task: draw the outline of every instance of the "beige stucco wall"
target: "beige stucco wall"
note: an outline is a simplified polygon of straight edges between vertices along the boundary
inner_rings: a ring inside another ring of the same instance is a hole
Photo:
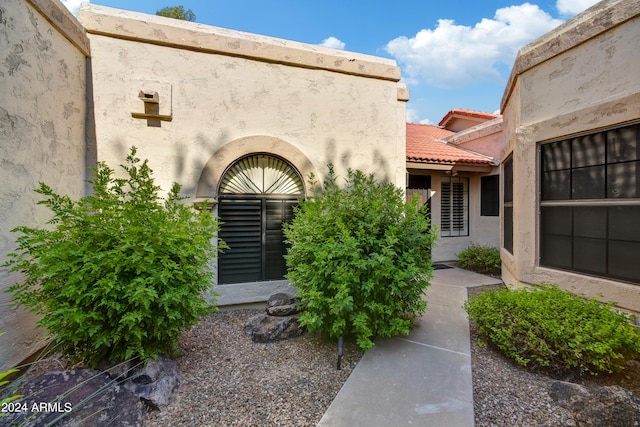
[[[50,212],[36,203],[42,198],[33,191],[40,181],[46,182],[57,192],[77,199],[84,194],[85,164],[85,125],[87,112],[85,92],[85,73],[89,44],[82,28],[61,3],[48,0],[26,2],[22,0],[4,0],[0,6],[0,137],[0,218],[0,265],[7,261],[7,254],[16,248],[15,241],[18,235],[9,231],[18,226],[42,227],[50,218]],[[40,332],[35,330],[35,316],[11,305],[11,295],[3,291],[22,279],[21,275],[9,272],[7,268],[0,266],[0,330],[7,333],[0,337],[0,360],[7,356],[6,367],[12,366],[37,349],[42,343]]]
[[[249,137],[262,136],[278,139],[295,147],[302,152],[322,176],[328,162],[334,162],[339,174],[345,174],[347,166],[375,173],[399,185],[404,186],[404,120],[398,121],[405,104],[398,101],[400,72],[394,61],[380,58],[329,49],[164,18],[84,4],[79,13],[79,18],[89,32],[92,45],[95,112],[99,159],[119,163],[130,145],[137,145],[141,156],[149,158],[163,189],[175,180],[182,184],[187,195],[194,194],[201,172],[211,156],[224,146]],[[137,98],[140,90],[158,91],[160,99],[160,113],[172,116],[172,122],[163,122],[157,127],[147,126],[146,120],[132,118],[131,112],[143,112],[143,103]]]
[[[400,68],[391,60],[192,23],[86,4],[79,10],[79,19],[88,31],[92,50],[92,71],[98,159],[113,165],[122,163],[129,146],[136,145],[140,158],[147,158],[160,186],[166,191],[175,180],[182,185],[184,195],[192,199],[215,198],[220,176],[229,165],[243,155],[258,152],[276,153],[292,164],[305,176],[312,171],[321,182],[327,171],[327,163],[333,163],[339,176],[346,176],[348,168],[360,169],[405,188],[405,104],[409,94],[400,82]],[[170,116],[171,121],[149,121],[132,117],[132,113],[144,113],[143,103],[138,97],[139,91],[158,92],[160,115]]]
[[[602,295],[604,300],[616,301],[623,308],[640,312],[640,288],[636,285],[551,269],[538,267],[538,208],[539,164],[537,160],[538,142],[565,137],[576,133],[592,131],[640,119],[640,56],[638,50],[640,35],[640,1],[604,1],[523,49],[516,60],[510,81],[503,99],[504,131],[507,144],[502,154],[503,161],[513,151],[514,167],[514,254],[502,250],[503,278],[507,283],[527,283],[554,282],[563,287],[588,296]]]
[[[504,136],[502,130],[503,117],[499,117],[491,120],[461,131],[442,139],[444,141],[463,149],[468,150],[488,156],[499,161],[504,145]]]

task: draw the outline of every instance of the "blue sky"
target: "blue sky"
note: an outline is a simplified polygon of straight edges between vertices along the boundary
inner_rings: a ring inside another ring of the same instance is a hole
[[[166,6],[182,5],[194,12],[199,23],[362,53],[395,59],[402,70],[403,80],[410,90],[411,98],[407,106],[407,121],[437,124],[450,109],[459,108],[490,112],[498,111],[505,86],[518,49],[594,4],[597,0],[534,0],[524,3],[513,0],[460,1],[446,5],[444,1],[327,0],[315,2],[300,0],[189,0],[160,2],[156,0],[91,0],[95,4],[152,14]],[[81,0],[62,0],[74,14]]]

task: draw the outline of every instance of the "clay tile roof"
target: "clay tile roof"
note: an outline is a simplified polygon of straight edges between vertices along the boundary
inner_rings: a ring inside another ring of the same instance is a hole
[[[453,163],[492,164],[492,158],[478,154],[441,142],[440,139],[446,137],[455,133],[455,132],[432,125],[426,125],[407,123],[406,128],[406,150],[407,160],[411,161],[435,163],[445,163],[449,164]]]
[[[452,109],[445,115],[438,125],[441,126],[445,126],[450,120],[456,116],[461,117],[459,116],[465,117],[486,120],[486,121],[494,119],[501,116],[500,114],[496,114],[476,111],[464,109]]]

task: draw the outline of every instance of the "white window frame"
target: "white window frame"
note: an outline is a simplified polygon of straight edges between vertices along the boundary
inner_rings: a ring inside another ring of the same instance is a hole
[[[442,178],[441,183],[441,207],[440,212],[441,216],[440,227],[440,235],[443,237],[452,237],[469,236],[469,177],[447,176]]]

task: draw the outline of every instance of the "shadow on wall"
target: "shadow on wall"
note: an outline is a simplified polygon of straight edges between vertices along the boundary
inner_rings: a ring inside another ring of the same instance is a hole
[[[377,179],[386,182],[390,182],[390,175],[389,166],[387,161],[377,148],[371,152],[371,161],[367,164],[365,153],[358,153],[354,154],[351,150],[343,150],[339,155],[336,141],[333,138],[328,140],[326,144],[325,157],[327,160],[326,165],[322,165],[325,171],[328,164],[340,165],[345,169],[359,169],[365,171],[374,169],[374,174]],[[373,168],[368,165],[373,165]]]
[[[206,167],[209,157],[225,146],[230,142],[228,132],[220,129],[215,138],[215,143],[209,136],[199,132],[192,142],[180,141],[172,142],[172,156],[162,160],[162,169],[173,170],[171,182],[181,182],[182,189],[181,193],[188,197],[196,196],[198,189],[198,182],[203,179],[202,174],[207,172]],[[345,169],[359,169],[365,171],[373,171],[376,179],[386,182],[391,180],[392,174],[389,168],[389,163],[378,148],[367,152],[357,152],[347,149],[342,149],[334,137],[325,142],[324,156],[325,164],[315,165],[321,174],[326,173],[328,164],[338,165]],[[121,164],[129,153],[130,147],[136,144],[122,139],[117,139],[112,142],[113,154],[119,159],[117,164]],[[208,154],[205,158],[190,158],[189,153],[194,150]],[[143,159],[150,157],[142,153],[138,154]],[[316,177],[320,185],[323,181],[322,177]],[[168,192],[169,187],[161,189]],[[108,165],[113,168],[118,165]],[[154,174],[161,172],[154,170]],[[306,181],[309,177],[303,176]]]
[[[216,138],[216,142],[211,142],[211,139],[200,132],[191,143],[180,141],[171,141],[173,153],[171,157],[162,160],[163,167],[173,171],[171,178],[171,183],[178,182],[181,184],[181,195],[188,197],[195,196],[198,183],[198,176],[208,161],[209,155],[202,159],[192,158],[189,166],[189,152],[194,148],[199,148],[199,152],[212,153],[216,151],[217,147],[223,146],[228,140],[228,135],[226,131],[221,131]],[[129,153],[130,147],[137,144],[121,139],[117,139],[112,142],[113,152],[118,159],[118,164],[121,164]],[[137,154],[144,160],[149,158],[149,156],[141,153]],[[155,176],[160,172],[152,168]],[[163,191],[169,191],[171,188],[162,188]],[[108,165],[113,168],[116,165]]]

